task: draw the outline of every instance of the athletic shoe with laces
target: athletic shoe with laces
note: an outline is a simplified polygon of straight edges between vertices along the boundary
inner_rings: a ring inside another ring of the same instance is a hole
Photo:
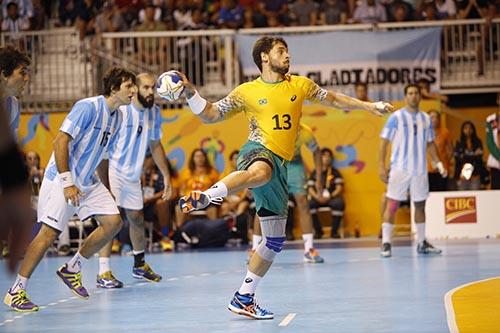
[[[233,298],[229,304],[228,309],[232,312],[236,314],[243,315],[255,319],[273,319],[274,315],[273,313],[260,307],[257,303],[255,299],[254,294],[245,294],[243,295],[236,292]]]
[[[89,295],[84,286],[83,288],[82,281],[81,272],[74,273],[67,270],[67,264],[65,264],[57,270],[56,273],[61,279],[70,289],[75,295],[79,297],[84,299],[88,299]]]
[[[423,242],[417,245],[417,253],[422,254],[441,254],[442,250],[435,247],[431,244],[425,240]]]
[[[304,254],[304,262],[309,263],[324,263],[324,259],[320,256],[318,251],[316,249],[312,248],[309,251]]]
[[[162,278],[161,276],[155,273],[147,263],[145,263],[145,264],[139,267],[133,267],[133,269],[132,274],[134,278],[140,279],[144,279],[151,282],[159,282]]]
[[[381,257],[387,258],[392,256],[391,244],[389,243],[383,243],[381,249],[381,254],[380,252]]]
[[[119,281],[112,273],[111,271],[107,271],[97,276],[96,283],[97,281],[97,287],[101,288],[110,289],[122,288],[123,286],[123,282]]]
[[[220,205],[224,199],[220,197],[215,197],[213,198],[206,194],[200,191],[192,191],[186,196],[184,196],[179,199],[179,204],[182,212],[187,213],[191,212],[195,210],[200,210],[205,208],[211,204]]]
[[[11,308],[16,311],[21,312],[31,312],[38,311],[39,307],[35,304],[31,302],[28,296],[26,291],[24,289],[20,289],[16,292],[11,292],[10,288],[4,298],[4,303]]]

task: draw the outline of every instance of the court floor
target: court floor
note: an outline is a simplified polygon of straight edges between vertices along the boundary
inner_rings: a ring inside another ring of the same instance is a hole
[[[133,258],[125,256],[111,257],[115,274],[127,284],[122,290],[104,290],[95,288],[98,260],[92,257],[83,269],[84,284],[92,295],[88,301],[76,299],[55,275],[55,271],[67,258],[44,258],[30,281],[28,291],[33,301],[42,307],[38,313],[22,314],[11,311],[4,304],[0,309],[0,332],[120,332],[295,332],[448,332],[444,296],[449,290],[470,282],[500,276],[500,239],[476,241],[450,241],[436,242],[443,250],[443,255],[434,257],[418,256],[407,240],[393,248],[393,258],[383,260],[379,257],[378,240],[318,243],[318,249],[327,262],[314,265],[302,263],[302,251],[297,243],[290,246],[280,254],[265,279],[261,281],[257,294],[258,302],[275,313],[275,320],[257,321],[232,314],[225,307],[240,284],[245,270],[246,251],[194,251],[149,255],[148,262],[165,278],[159,283],[148,283],[133,279],[130,273]],[[13,277],[7,275],[2,265],[0,269],[0,291],[4,292],[10,287]]]

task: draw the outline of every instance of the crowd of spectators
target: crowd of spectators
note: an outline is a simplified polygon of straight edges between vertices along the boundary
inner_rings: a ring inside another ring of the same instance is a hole
[[[327,25],[357,23],[399,22],[419,20],[427,20],[489,18],[499,16],[500,0],[204,0],[75,0],[3,0],[1,13],[2,31],[11,31],[36,30],[48,27],[51,20],[55,26],[77,26],[81,33],[81,37],[101,32],[124,31],[138,30],[143,31],[205,29],[228,28],[232,29],[268,27]]]

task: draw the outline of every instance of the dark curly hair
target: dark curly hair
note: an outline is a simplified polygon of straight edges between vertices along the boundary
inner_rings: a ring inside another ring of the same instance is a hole
[[[7,77],[12,75],[13,71],[20,66],[24,65],[28,67],[31,63],[31,60],[27,54],[18,50],[11,46],[7,46],[3,47],[0,47],[0,70],[3,74],[3,75]]]
[[[263,36],[255,42],[252,53],[253,59],[258,68],[262,73],[262,62],[261,53],[269,53],[275,44],[280,43],[284,45],[284,46],[288,48],[288,46],[284,39],[280,37]]]
[[[131,80],[136,85],[136,75],[132,72],[124,68],[120,67],[111,67],[106,73],[103,78],[103,86],[104,88],[103,95],[110,96],[113,90],[119,90],[122,83]]]

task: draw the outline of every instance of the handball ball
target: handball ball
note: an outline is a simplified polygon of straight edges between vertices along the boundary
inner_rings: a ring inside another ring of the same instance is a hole
[[[156,86],[156,90],[159,96],[164,99],[168,101],[176,101],[180,96],[184,89],[183,83],[181,78],[179,74],[175,71],[171,70],[163,73],[158,78]]]

